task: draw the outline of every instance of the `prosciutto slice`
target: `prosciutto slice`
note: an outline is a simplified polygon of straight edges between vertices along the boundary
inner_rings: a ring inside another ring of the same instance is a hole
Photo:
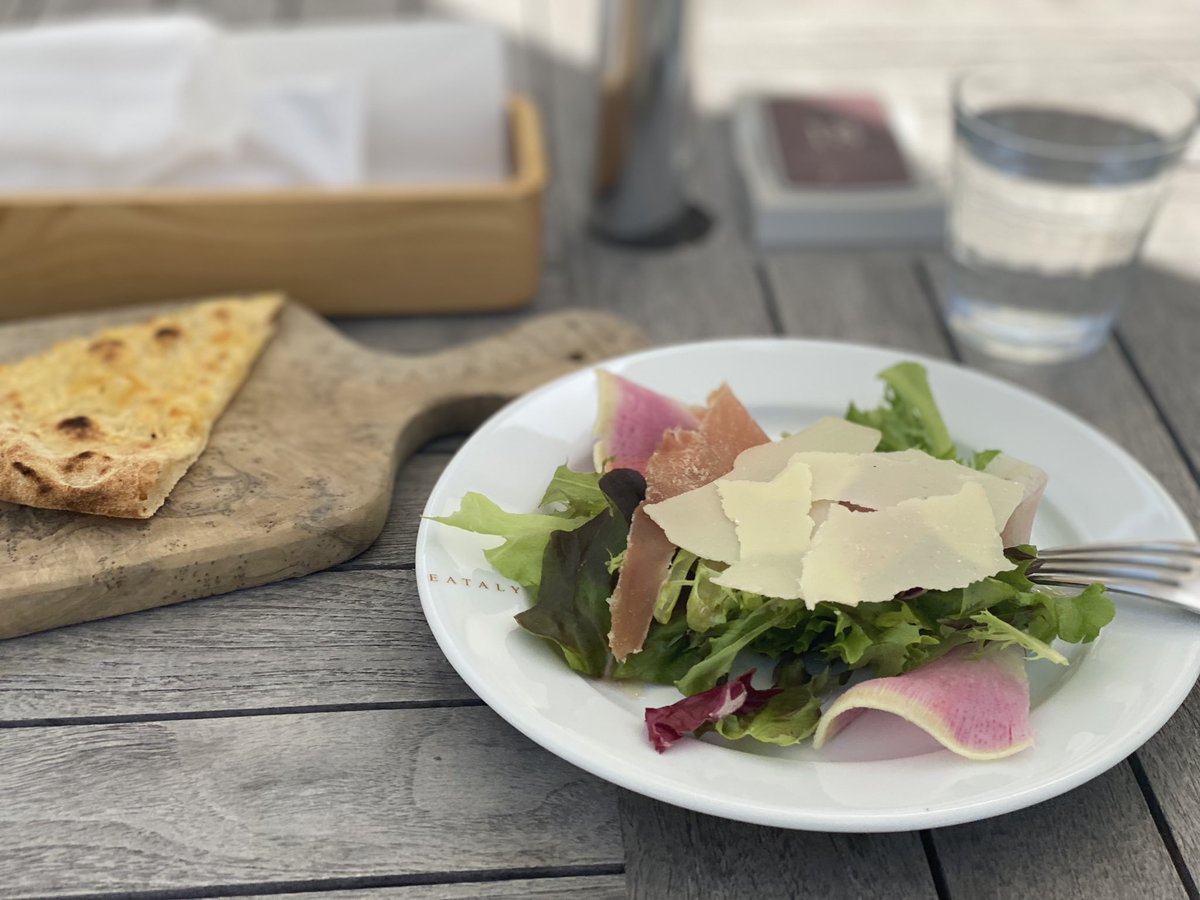
[[[698,415],[698,427],[692,430],[673,429],[665,432],[657,448],[646,464],[647,502],[657,502],[704,485],[728,473],[742,450],[768,442],[768,437],[726,384],[709,395],[706,408]],[[641,650],[650,626],[657,597],[676,549],[656,523],[639,506],[633,517],[624,560],[611,603],[612,629],[609,636],[611,652],[620,661]]]

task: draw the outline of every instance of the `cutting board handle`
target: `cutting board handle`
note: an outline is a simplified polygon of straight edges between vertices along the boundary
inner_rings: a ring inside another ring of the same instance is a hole
[[[500,334],[423,357],[409,358],[403,361],[408,377],[417,376],[423,385],[422,410],[411,421],[401,438],[401,458],[424,442],[440,435],[470,431],[508,400],[570,371],[647,346],[646,338],[628,322],[603,312],[572,310],[538,316]]]

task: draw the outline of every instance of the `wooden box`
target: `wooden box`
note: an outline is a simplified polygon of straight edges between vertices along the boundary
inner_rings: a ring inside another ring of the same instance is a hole
[[[508,104],[513,177],[503,184],[424,187],[369,185],[349,189],[299,188],[261,190],[160,188],[86,193],[33,193],[0,197],[0,319],[177,298],[278,289],[321,313],[346,316],[489,311],[520,307],[536,294],[541,264],[541,204],[548,173],[537,107],[527,98],[515,95]]]

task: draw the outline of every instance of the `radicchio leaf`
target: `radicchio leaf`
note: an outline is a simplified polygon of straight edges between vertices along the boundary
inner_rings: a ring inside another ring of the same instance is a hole
[[[663,707],[645,709],[645,720],[649,738],[656,751],[661,753],[686,735],[695,733],[697,729],[735,713],[747,715],[758,710],[774,696],[782,692],[780,688],[758,689],[750,686],[754,670],[750,670],[738,678]]]

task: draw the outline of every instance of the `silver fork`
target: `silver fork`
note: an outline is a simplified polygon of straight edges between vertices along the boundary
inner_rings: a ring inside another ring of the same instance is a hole
[[[1051,586],[1084,587],[1094,582],[1102,582],[1111,591],[1159,600],[1200,614],[1200,543],[1164,540],[1139,542],[1116,542],[1052,548],[1038,551],[1038,559],[1031,564],[1027,574],[1031,581]]]

